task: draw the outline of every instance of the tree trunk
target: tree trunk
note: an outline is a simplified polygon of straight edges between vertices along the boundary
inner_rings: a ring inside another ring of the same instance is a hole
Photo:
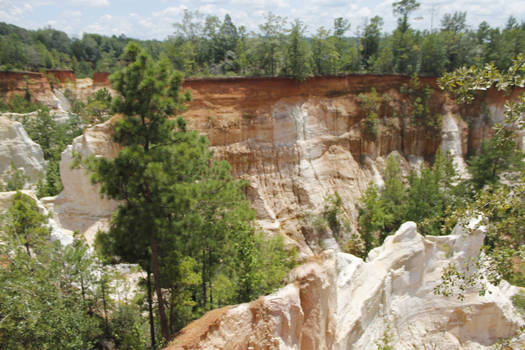
[[[150,328],[151,346],[152,350],[156,350],[155,333],[154,323],[153,312],[153,304],[152,300],[151,281],[151,272],[149,267],[147,270],[147,287],[149,316]]]
[[[211,249],[208,249],[208,272],[209,292],[209,296],[210,310],[213,306],[213,289],[211,271],[212,262]]]
[[[82,303],[83,307],[85,307],[85,300],[86,302],[85,293],[85,288],[82,273],[80,276],[81,287]]]
[[[202,293],[203,293],[201,301],[203,307],[206,309],[207,299],[207,290],[206,285],[207,281],[206,268],[206,256],[204,248],[202,251],[202,269],[201,274],[202,284],[201,282],[202,289]]]
[[[164,304],[161,287],[159,266],[158,257],[158,253],[156,243],[151,234],[150,233],[149,241],[150,239],[151,256],[154,278],[155,287],[157,298],[159,312],[161,331],[162,336],[167,343],[170,337],[168,325],[164,308]]]
[[[106,282],[103,280],[101,284],[102,297],[103,301],[104,316],[105,324],[105,336],[108,337],[109,335],[108,315],[107,311],[106,294],[105,286]]]
[[[25,243],[26,250],[29,257],[31,258],[30,246],[29,243]],[[27,241],[27,238],[26,239]]]

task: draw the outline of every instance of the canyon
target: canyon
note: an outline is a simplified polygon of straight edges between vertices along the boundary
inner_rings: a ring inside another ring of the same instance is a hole
[[[412,89],[418,93],[426,86],[431,89],[427,102],[433,122],[415,120],[412,110],[415,97],[406,91],[413,83],[410,77],[395,75],[353,75],[341,77],[315,77],[303,83],[283,78],[187,79],[182,86],[194,96],[181,115],[187,119],[189,127],[207,136],[217,159],[228,160],[235,177],[247,181],[246,194],[256,212],[258,224],[270,235],[281,234],[289,247],[295,247],[304,263],[290,273],[288,286],[253,302],[212,311],[183,329],[168,349],[375,349],[386,335],[394,349],[483,349],[492,346],[500,339],[514,336],[523,324],[510,300],[519,290],[503,281],[498,287],[487,282],[489,293],[481,297],[475,287],[465,290],[464,300],[434,294],[444,269],[452,263],[464,268],[471,258],[478,257],[484,234],[482,226],[469,235],[460,224],[448,237],[420,236],[414,223],[406,223],[380,247],[372,251],[366,261],[344,252],[346,243],[356,234],[359,199],[371,182],[382,187],[386,159],[390,154],[398,160],[404,174],[432,160],[438,150],[451,153],[459,175],[466,176],[465,157],[479,149],[482,141],[491,135],[491,125],[502,120],[506,96],[492,89],[480,94],[472,105],[460,105],[450,96],[439,89],[435,78],[421,77],[419,86]],[[41,205],[51,212],[60,237],[79,231],[91,244],[97,231],[107,229],[110,218],[118,203],[102,198],[84,169],[71,167],[75,153],[112,158],[119,152],[119,146],[112,141],[112,125],[117,116],[101,124],[90,126],[63,151],[60,172],[65,190],[57,196],[40,199]],[[50,83],[44,75],[7,75],[1,87],[8,96],[29,90],[35,98],[60,113],[67,113],[68,105],[61,96],[68,88],[83,100],[99,88],[110,88],[106,75],[100,74],[91,79],[72,80],[65,72]],[[349,225],[338,235],[328,229],[318,233],[308,221],[308,217],[322,214],[328,198],[336,193],[341,197]],[[378,97],[376,132],[370,133],[362,96],[371,96],[373,87]],[[15,164],[25,170],[42,163],[34,146],[19,146],[18,153],[28,152],[27,163]],[[4,115],[1,122],[19,127],[15,116]],[[17,143],[32,145],[19,130]],[[518,134],[518,144],[524,148],[524,134]],[[512,346],[523,346],[523,337]]]
[[[406,176],[411,168],[432,160],[438,149],[451,153],[459,174],[465,174],[464,157],[479,148],[482,140],[490,137],[492,123],[502,120],[505,97],[500,93],[490,90],[472,105],[460,105],[438,88],[434,78],[421,78],[421,86],[429,86],[432,90],[428,103],[432,112],[439,118],[439,124],[431,127],[415,123],[410,115],[411,96],[399,90],[411,83],[411,78],[397,75],[388,76],[357,75],[342,77],[323,77],[313,78],[304,83],[278,78],[187,79],[183,86],[194,96],[181,116],[186,118],[190,127],[206,135],[215,151],[215,158],[229,161],[234,176],[247,182],[246,194],[256,211],[258,224],[267,232],[284,236],[288,245],[297,247],[302,259],[314,255],[326,248],[340,250],[340,242],[346,242],[356,231],[357,205],[362,194],[371,182],[381,187],[386,157],[391,154],[399,161]],[[61,213],[65,228],[84,232],[114,209],[115,205],[99,199],[97,189],[90,186],[88,176],[80,169],[70,170],[72,151],[87,155],[111,157],[118,152],[119,147],[111,142],[111,122],[91,127],[64,152],[61,167],[64,191],[58,198],[56,212]],[[329,230],[320,234],[312,232],[311,225],[305,222],[309,216],[318,215],[324,210],[327,198],[336,193],[341,197],[350,226],[336,238]],[[359,94],[369,94],[372,87],[382,99],[377,136],[367,134],[364,126],[365,116]],[[96,83],[96,88],[106,86],[103,80]],[[80,217],[86,218],[80,223],[73,223]],[[93,88],[82,85],[82,92]],[[68,208],[73,208],[74,215],[68,215]]]

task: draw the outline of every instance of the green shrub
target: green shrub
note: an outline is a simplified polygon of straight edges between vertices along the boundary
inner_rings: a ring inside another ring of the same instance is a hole
[[[383,99],[377,93],[376,89],[372,87],[369,93],[362,93],[358,95],[358,100],[363,111],[365,115],[365,119],[363,119],[362,124],[365,134],[372,138],[375,141],[378,137],[380,132],[379,127],[380,120],[379,115]]]

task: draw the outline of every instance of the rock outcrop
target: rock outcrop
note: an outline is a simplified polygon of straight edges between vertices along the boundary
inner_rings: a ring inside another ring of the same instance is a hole
[[[451,236],[421,237],[412,221],[402,225],[395,235],[388,237],[382,246],[371,251],[367,262],[348,254],[327,251],[291,272],[291,283],[272,294],[249,303],[212,311],[183,329],[166,349],[173,350],[210,349],[322,349],[359,350],[378,349],[378,344],[390,345],[392,349],[486,349],[501,339],[515,336],[523,321],[516,313],[509,298],[518,291],[503,281],[498,287],[488,284],[488,293],[481,297],[477,288],[467,288],[463,293],[464,299],[458,299],[457,295],[445,297],[434,293],[435,288],[440,285],[443,269],[453,263],[460,268],[478,256],[485,235],[480,230],[468,235],[460,225],[456,228]]]
[[[60,166],[60,173],[64,189],[57,197],[43,199],[45,203],[52,208],[61,226],[72,231],[77,230],[85,235],[91,243],[98,229],[103,230],[107,228],[108,219],[119,203],[105,199],[100,195],[98,186],[91,185],[90,174],[83,168],[71,168],[74,158],[74,154],[79,154],[83,157],[91,156],[113,158],[119,151],[119,146],[112,142],[112,120],[85,130],[84,134],[74,139],[73,144],[67,147],[62,154]]]
[[[39,145],[31,140],[24,129],[21,123],[11,120],[5,115],[0,115],[0,182],[5,181],[12,164],[17,169],[22,169],[27,178],[27,184],[30,185],[36,183],[45,170],[46,163],[43,157],[43,152]]]

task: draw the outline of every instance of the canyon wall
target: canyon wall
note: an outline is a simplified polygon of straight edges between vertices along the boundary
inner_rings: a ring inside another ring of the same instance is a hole
[[[428,100],[430,110],[438,122],[430,127],[424,121],[415,121],[411,114],[413,100],[403,89],[410,84],[410,78],[396,75],[388,76],[356,75],[343,77],[322,77],[310,79],[303,83],[288,79],[276,78],[187,79],[183,87],[192,93],[193,100],[183,114],[193,129],[207,135],[218,159],[225,159],[231,164],[233,176],[247,180],[246,193],[256,211],[259,224],[267,231],[284,235],[288,244],[297,246],[302,257],[312,256],[326,248],[338,249],[356,230],[357,205],[360,197],[371,181],[381,186],[386,157],[392,154],[399,160],[405,173],[412,167],[431,160],[440,147],[454,156],[454,161],[459,171],[465,173],[464,155],[473,152],[490,133],[490,124],[502,117],[504,95],[492,91],[471,106],[458,106],[449,96],[437,89],[434,78],[421,78],[421,86],[427,85],[433,89]],[[91,128],[64,153],[61,173],[66,188],[59,200],[75,208],[75,213],[85,207],[86,216],[94,210],[94,217],[110,216],[101,211],[112,209],[112,205],[96,204],[98,195],[88,180],[80,180],[83,174],[69,169],[72,149],[101,156],[115,155],[119,148],[110,142],[111,129],[108,125]],[[337,238],[329,231],[315,235],[305,218],[323,211],[327,197],[337,192],[342,199],[350,224]],[[373,87],[382,100],[376,134],[367,133],[365,124],[367,116],[359,94],[369,94]],[[94,147],[90,147],[91,139],[103,140]],[[87,225],[73,226],[68,229],[84,230]],[[102,77],[98,87],[106,86]],[[65,214],[66,210],[56,210]]]
[[[25,96],[27,91],[31,92],[32,97],[46,105],[53,106],[55,105],[55,98],[49,81],[43,73],[31,72],[0,72],[0,96],[3,99],[10,99],[15,95]]]
[[[428,85],[433,91],[428,101],[430,110],[442,119],[442,126],[429,127],[414,122],[410,115],[412,101],[409,95],[400,91],[411,83],[409,77],[399,76],[354,75],[342,77],[319,77],[310,79],[303,83],[284,78],[202,79],[185,80],[184,87],[192,93],[193,99],[184,115],[191,127],[207,135],[215,150],[215,156],[231,163],[234,176],[248,181],[247,194],[257,212],[257,218],[264,229],[282,234],[299,246],[301,252],[307,255],[328,247],[338,249],[330,232],[320,239],[308,239],[310,229],[304,222],[305,216],[322,212],[327,197],[337,192],[341,197],[352,223],[356,222],[358,200],[370,182],[382,185],[382,173],[387,155],[394,153],[406,170],[412,165],[418,165],[425,160],[431,160],[440,146],[453,154],[459,170],[465,172],[463,157],[469,150],[469,126],[459,117],[459,109],[455,102],[437,88],[435,78],[421,78],[421,87]],[[383,101],[380,109],[377,135],[367,134],[364,124],[367,117],[358,94],[369,93],[373,87]],[[355,223],[350,230],[346,230],[338,240],[346,240],[356,230]],[[477,118],[476,111],[472,111],[473,118]]]
[[[61,112],[65,112],[69,111],[70,106],[64,95],[66,89],[70,90],[76,97],[85,102],[88,96],[90,96],[99,89],[106,88],[112,91],[109,80],[110,73],[102,72],[95,72],[92,78],[77,79],[73,70],[47,70],[44,72],[0,72],[0,100],[10,100],[13,96],[18,95],[25,97],[27,92],[29,92],[33,100],[38,101],[54,110]]]
[[[426,102],[433,117],[417,121],[413,115],[415,97],[410,95],[411,78],[398,75],[353,75],[341,77],[315,77],[303,82],[282,78],[186,79],[183,88],[191,92],[193,98],[183,115],[193,129],[207,135],[218,159],[225,159],[231,164],[233,176],[247,180],[246,193],[256,211],[259,224],[267,231],[284,235],[288,244],[297,246],[302,257],[310,256],[327,248],[337,249],[357,231],[356,222],[358,200],[371,181],[382,187],[382,174],[387,156],[393,154],[401,164],[404,172],[433,158],[439,147],[452,154],[458,171],[465,175],[464,156],[479,148],[482,140],[490,136],[492,123],[502,119],[505,95],[491,89],[469,106],[459,105],[437,87],[435,78],[420,78],[420,92],[426,85],[432,90]],[[64,154],[61,170],[65,188],[58,201],[76,209],[69,215],[66,210],[55,210],[73,218],[83,209],[87,217],[109,217],[113,205],[95,203],[100,197],[83,172],[69,170],[72,149],[101,156],[115,155],[118,148],[111,144],[111,128],[95,126],[75,142]],[[100,88],[109,88],[108,74],[96,74],[93,79],[80,79],[62,84],[60,89],[52,90],[42,74],[30,75],[30,85],[22,74],[2,73],[8,75],[9,95],[29,85],[33,95],[59,110],[68,110],[61,91],[68,88],[83,100]],[[341,197],[350,223],[336,238],[330,230],[314,234],[307,218],[318,215],[324,210],[326,199],[335,193]],[[361,94],[371,95],[372,87],[379,99],[374,133],[367,132],[367,112]],[[66,228],[85,232],[87,223]],[[92,139],[106,140],[107,144],[97,141],[96,147],[89,146]],[[63,218],[63,223],[76,221]]]

